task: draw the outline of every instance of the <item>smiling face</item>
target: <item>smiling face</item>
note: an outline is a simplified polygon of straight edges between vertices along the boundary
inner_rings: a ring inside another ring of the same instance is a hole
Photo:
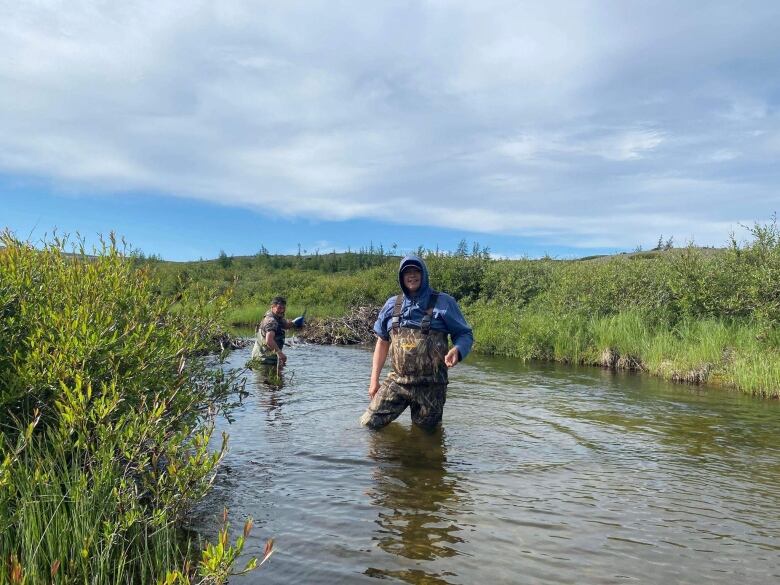
[[[284,317],[286,309],[286,305],[284,304],[272,304],[271,309],[274,314],[275,315],[279,317]]]
[[[421,285],[422,279],[422,274],[420,270],[415,267],[409,267],[404,270],[402,274],[402,282],[407,291],[412,294],[418,291]]]

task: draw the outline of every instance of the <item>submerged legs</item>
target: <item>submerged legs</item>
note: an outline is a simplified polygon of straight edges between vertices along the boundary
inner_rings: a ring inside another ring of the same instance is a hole
[[[427,428],[434,428],[441,422],[446,395],[447,384],[410,385],[397,383],[390,379],[385,379],[360,420],[361,424],[373,429],[380,429],[394,420],[410,405],[413,424]]]

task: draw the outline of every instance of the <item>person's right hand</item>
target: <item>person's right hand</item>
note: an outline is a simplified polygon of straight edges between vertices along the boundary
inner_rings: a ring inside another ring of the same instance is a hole
[[[368,394],[371,400],[375,396],[378,391],[379,391],[380,385],[378,381],[372,381],[369,385]]]
[[[285,354],[284,354],[281,350],[277,352],[278,361],[281,368],[282,367],[286,364],[287,358]]]

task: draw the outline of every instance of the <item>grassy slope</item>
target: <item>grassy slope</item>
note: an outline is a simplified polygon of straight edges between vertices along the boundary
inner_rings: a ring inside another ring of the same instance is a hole
[[[425,254],[434,287],[451,293],[460,301],[475,330],[475,351],[527,359],[542,359],[639,369],[673,380],[724,384],[752,394],[777,397],[780,393],[780,336],[776,332],[780,317],[780,235],[775,224],[754,227],[752,240],[719,249],[689,247],[569,261],[553,260],[494,260],[482,251],[454,254]],[[229,318],[235,324],[255,324],[275,294],[286,294],[290,303],[289,314],[298,314],[307,306],[310,316],[337,316],[357,304],[378,305],[397,291],[397,258],[375,257],[365,266],[359,266],[347,255],[335,255],[331,267],[314,266],[310,259],[289,257],[281,267],[272,266],[267,257],[234,258],[229,266],[217,261],[159,266],[168,293],[193,281],[236,290]]]

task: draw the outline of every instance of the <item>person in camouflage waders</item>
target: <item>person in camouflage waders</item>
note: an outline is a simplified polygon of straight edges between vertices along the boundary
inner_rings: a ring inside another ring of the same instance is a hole
[[[400,262],[399,277],[402,294],[389,298],[380,312],[374,327],[377,339],[372,362],[372,370],[368,393],[371,401],[361,420],[361,424],[378,430],[399,416],[406,408],[410,407],[412,423],[432,429],[441,422],[448,383],[448,370],[466,357],[473,343],[473,333],[454,298],[447,294],[430,289],[427,267],[418,256],[407,256]],[[392,371],[380,386],[379,377],[389,352],[391,357]],[[453,347],[448,350],[448,335],[452,339]]]
[[[284,318],[286,310],[286,298],[277,295],[272,301],[270,309],[266,312],[257,329],[257,334],[251,357],[251,363],[264,366],[278,366],[280,370],[286,364],[287,356],[282,352],[285,342],[285,329],[300,328],[304,326],[304,317],[300,316],[293,320],[288,320]]]

